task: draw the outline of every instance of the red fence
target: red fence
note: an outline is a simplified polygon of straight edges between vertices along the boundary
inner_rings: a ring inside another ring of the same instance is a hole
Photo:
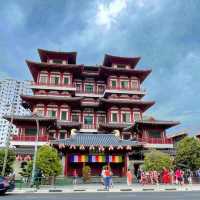
[[[12,140],[15,141],[36,141],[36,136],[32,136],[20,135],[14,135],[13,137],[12,135]],[[49,141],[48,140],[48,136],[46,135],[42,135],[44,136],[39,136],[38,139],[38,141],[43,142]]]

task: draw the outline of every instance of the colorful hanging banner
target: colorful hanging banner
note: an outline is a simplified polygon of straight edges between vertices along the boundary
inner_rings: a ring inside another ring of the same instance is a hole
[[[92,163],[122,163],[123,161],[122,156],[106,155],[107,156],[103,155],[71,155],[70,157],[70,161],[73,163],[87,162]]]

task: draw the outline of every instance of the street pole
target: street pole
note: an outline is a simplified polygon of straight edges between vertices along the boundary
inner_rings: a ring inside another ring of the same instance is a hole
[[[39,121],[37,117],[37,115],[35,119],[36,121],[37,130],[35,143],[34,156],[33,164],[32,173],[32,177],[31,182],[33,186],[34,183],[35,173],[36,165],[37,151],[38,144],[39,130]]]
[[[4,176],[5,176],[5,171],[8,157],[8,153],[10,144],[10,137],[12,130],[12,126],[14,117],[14,113],[13,106],[12,104],[11,113],[11,121],[10,121],[8,134],[6,138],[6,143],[5,152],[3,166],[1,175]]]

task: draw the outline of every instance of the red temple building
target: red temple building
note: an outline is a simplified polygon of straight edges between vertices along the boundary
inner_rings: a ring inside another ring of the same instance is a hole
[[[170,151],[173,147],[172,139],[166,137],[166,129],[167,129],[180,123],[173,121],[163,121],[152,118],[146,118],[142,114],[156,102],[143,100],[146,93],[141,87],[142,83],[151,72],[151,69],[137,69],[136,66],[141,57],[122,57],[109,55],[105,55],[102,65],[88,66],[76,63],[77,52],[57,52],[40,49],[38,50],[41,62],[26,61],[33,78],[31,87],[33,91],[33,96],[21,96],[23,102],[23,106],[38,115],[22,116],[14,116],[13,122],[17,127],[19,131],[18,135],[13,135],[11,144],[16,147],[17,156],[18,160],[26,160],[31,159],[36,139],[36,117],[39,122],[39,130],[38,145],[50,144],[59,150],[62,157],[63,167],[63,173],[66,177],[71,175],[75,168],[81,176],[82,167],[86,164],[90,166],[92,175],[99,175],[103,166],[108,163],[111,167],[114,175],[120,176],[124,175],[128,167],[134,167],[136,171],[139,165],[143,160],[143,153],[150,148],[160,149],[164,151]],[[5,116],[6,119],[11,120],[11,116]]]

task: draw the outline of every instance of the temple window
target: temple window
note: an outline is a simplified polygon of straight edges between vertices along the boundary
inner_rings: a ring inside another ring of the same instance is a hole
[[[35,112],[40,116],[44,116],[44,109],[36,109]]]
[[[124,69],[126,68],[126,65],[122,64],[117,64],[117,68]]]
[[[161,136],[161,132],[158,130],[150,130],[148,131],[149,137],[157,138],[160,138]]]
[[[54,110],[48,110],[48,116],[51,117],[56,117],[56,111]]]
[[[68,85],[70,81],[70,77],[68,76],[64,76],[63,79],[63,83],[64,85]]]
[[[111,80],[111,86],[112,88],[116,88],[117,86],[117,80]]]
[[[104,89],[104,85],[98,85],[98,91],[99,93],[103,93],[105,88]]]
[[[136,89],[137,91],[138,87],[138,81],[136,80],[131,80],[131,87],[132,89]]]
[[[48,75],[40,75],[40,81],[38,82],[46,84],[48,81]]]
[[[58,64],[62,64],[63,62],[63,60],[59,59],[53,59],[53,63]]]
[[[115,123],[118,122],[118,112],[112,112],[111,115],[111,122]]]
[[[37,131],[37,129],[35,128],[25,128],[25,134],[28,135],[36,135]]]
[[[93,85],[91,84],[85,84],[85,92],[88,93],[93,93]]]
[[[140,121],[141,120],[141,116],[139,112],[135,112],[133,113],[134,117],[134,121]]]
[[[93,123],[93,115],[87,115],[85,116],[84,117],[84,124],[87,125],[92,125]]]
[[[130,123],[130,112],[123,112],[122,115],[122,123]]]
[[[102,124],[105,123],[105,116],[103,115],[101,115],[97,117],[98,121],[98,124]]]
[[[75,122],[79,122],[79,114],[72,114],[72,121]]]
[[[125,80],[127,81],[124,80],[122,81],[120,81],[121,87],[123,89],[127,89],[129,86],[129,81]]]
[[[79,93],[81,90],[81,83],[76,83],[76,89]]]
[[[51,84],[55,85],[59,85],[60,81],[60,76],[52,75],[51,78]]]
[[[67,120],[67,116],[68,112],[66,111],[61,111],[61,120]]]

